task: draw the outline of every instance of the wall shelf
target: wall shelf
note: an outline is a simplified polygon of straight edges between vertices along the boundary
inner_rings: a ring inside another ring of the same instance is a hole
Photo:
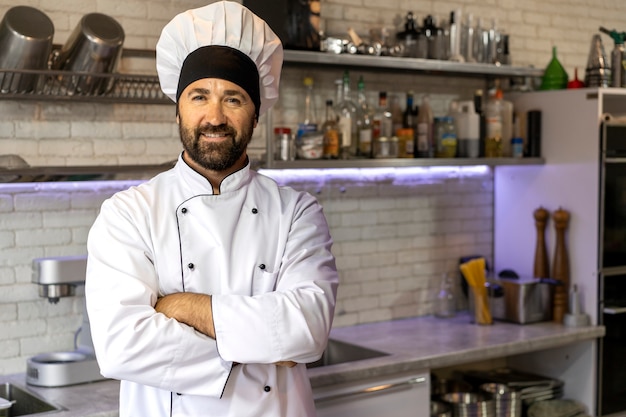
[[[278,169],[326,169],[349,168],[365,168],[420,167],[466,166],[476,166],[480,165],[485,166],[516,165],[538,165],[545,164],[543,158],[396,158],[384,159],[360,159],[338,160],[327,160],[323,159],[315,160],[273,161],[271,165],[263,168]]]

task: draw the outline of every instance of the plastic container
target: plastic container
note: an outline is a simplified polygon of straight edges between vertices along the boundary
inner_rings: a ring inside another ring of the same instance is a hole
[[[289,161],[295,159],[295,145],[291,130],[290,128],[284,127],[275,127],[274,130],[275,145],[274,154],[276,160]]]
[[[475,158],[479,157],[480,147],[480,117],[475,111],[474,101],[463,101],[458,103],[458,111],[454,116],[455,123],[457,131],[458,147],[458,157],[471,158]]]

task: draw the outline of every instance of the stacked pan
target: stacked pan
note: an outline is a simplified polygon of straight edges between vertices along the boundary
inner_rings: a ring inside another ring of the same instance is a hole
[[[521,417],[522,413],[522,404],[523,404],[521,392],[504,384],[492,383],[487,383],[480,386],[481,391],[490,393],[493,397],[495,404],[495,417]]]
[[[452,409],[452,413],[454,417],[496,417],[496,410],[494,397],[491,393],[485,392],[455,392],[442,395],[441,400],[450,405]]]

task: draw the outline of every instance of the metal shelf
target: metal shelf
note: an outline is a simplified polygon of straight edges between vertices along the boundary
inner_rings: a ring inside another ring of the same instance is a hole
[[[383,56],[358,55],[292,50],[284,50],[284,63],[289,64],[307,64],[367,68],[384,71],[394,70],[405,71],[414,71],[439,74],[456,74],[468,76],[485,77],[542,77],[544,70],[531,67],[518,67],[514,66],[476,63],[464,63],[440,60]]]
[[[50,70],[12,70],[0,69],[0,99],[21,100],[42,100],[119,103],[150,104],[174,104],[171,100],[162,93],[157,76],[148,75],[112,74]]]
[[[71,181],[87,181],[116,179],[119,175],[129,175],[154,174],[168,170],[174,166],[175,160],[161,164],[143,165],[90,166],[56,166],[28,167],[10,168],[8,169],[0,168],[0,183],[50,182]]]
[[[545,163],[544,158],[510,158],[402,158],[380,159],[360,159],[338,160],[327,160],[323,159],[317,160],[273,161],[263,168],[271,169],[321,169],[352,168],[413,167],[461,166],[490,166],[515,165],[540,165]]]

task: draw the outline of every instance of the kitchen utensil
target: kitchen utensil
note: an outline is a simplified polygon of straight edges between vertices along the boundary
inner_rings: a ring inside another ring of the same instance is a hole
[[[578,79],[578,70],[577,66],[574,70],[574,79],[568,82],[567,87],[567,89],[584,88],[585,86],[584,82]]]
[[[585,78],[585,85],[588,87],[608,87],[611,77],[611,70],[606,55],[602,40],[599,34],[594,34],[592,38],[587,64]]]
[[[538,207],[533,213],[535,221],[536,233],[536,244],[534,260],[534,278],[545,278],[549,277],[549,264],[546,246],[545,237],[546,225],[549,218],[549,214],[547,210],[542,207]]]
[[[553,46],[552,51],[552,57],[543,75],[540,90],[554,90],[567,88],[568,77],[567,73],[557,58],[557,50],[556,46]]]
[[[31,70],[47,69],[52,47],[52,41],[54,33],[54,25],[47,15],[37,9],[27,6],[15,6],[8,10],[0,23],[0,69]],[[0,74],[0,91],[4,93],[11,92],[31,92],[35,87],[39,79],[39,75],[9,72]]]
[[[451,408],[448,404],[438,401],[430,401],[430,417],[452,417],[452,412]]]
[[[555,322],[562,323],[565,314],[568,310],[568,304],[567,295],[569,284],[569,264],[568,253],[565,242],[565,234],[568,224],[570,216],[568,211],[560,208],[553,213],[553,220],[555,225],[556,239],[553,267],[553,278],[558,280],[563,284],[556,287],[554,295],[553,308],[553,319]]]
[[[495,413],[496,417],[520,417],[522,414],[522,403],[521,394],[517,389],[509,387],[505,384],[495,383],[486,383],[479,386],[480,390],[490,393],[493,397],[495,402]]]
[[[53,58],[53,68],[84,74],[67,76],[63,77],[64,84],[69,90],[84,94],[100,94],[110,90],[113,84],[113,78],[98,76],[98,74],[114,73],[120,58],[125,35],[122,26],[112,17],[99,13],[91,13],[83,16],[60,51],[55,51]]]
[[[442,396],[442,400],[446,403],[450,404],[453,410],[453,415],[456,417],[495,417],[495,402],[491,394],[484,392],[479,393],[469,392],[457,392],[455,393],[449,393]]]

